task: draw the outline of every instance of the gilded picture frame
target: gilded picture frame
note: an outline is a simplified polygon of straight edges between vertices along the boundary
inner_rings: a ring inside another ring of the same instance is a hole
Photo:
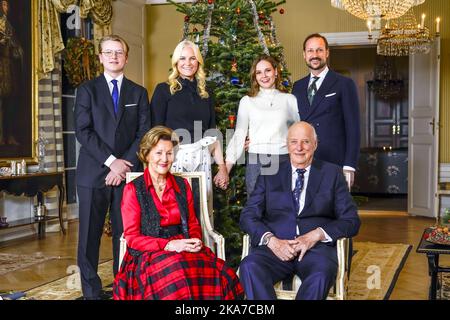
[[[35,146],[38,133],[38,32],[38,16],[37,1],[21,0],[0,0],[0,165],[5,166],[12,160],[19,160],[24,159],[29,163],[37,163],[37,154]]]

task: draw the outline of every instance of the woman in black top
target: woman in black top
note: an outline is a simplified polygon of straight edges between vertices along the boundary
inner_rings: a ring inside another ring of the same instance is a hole
[[[203,59],[197,45],[190,41],[184,40],[177,45],[172,56],[172,70],[167,82],[158,84],[151,100],[151,116],[152,126],[163,125],[173,129],[180,138],[181,144],[177,153],[177,157],[172,167],[172,171],[181,171],[185,172],[196,171],[203,171],[207,174],[209,199],[212,200],[211,153],[220,169],[214,179],[215,185],[223,189],[227,188],[229,181],[227,170],[224,162],[222,150],[218,140],[215,117],[214,102],[206,87],[206,77],[203,67]],[[212,201],[209,202],[211,209]]]

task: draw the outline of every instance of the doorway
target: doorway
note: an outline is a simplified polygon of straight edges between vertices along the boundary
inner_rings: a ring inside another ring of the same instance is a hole
[[[330,46],[330,59],[329,64],[331,69],[353,79],[357,87],[360,107],[361,140],[359,161],[352,193],[362,199],[358,207],[364,210],[407,211],[408,175],[408,87],[409,61],[408,57],[384,57],[376,54],[376,46],[372,45],[364,46]]]
[[[408,95],[409,114],[408,127],[408,172],[407,211],[410,215],[436,218],[439,206],[439,201],[437,196],[439,161],[439,102],[441,40],[439,34],[435,34],[430,52],[426,54],[414,54],[409,56]],[[331,47],[374,47],[379,34],[374,31],[372,39],[368,39],[366,31],[360,32],[320,33],[327,38]]]

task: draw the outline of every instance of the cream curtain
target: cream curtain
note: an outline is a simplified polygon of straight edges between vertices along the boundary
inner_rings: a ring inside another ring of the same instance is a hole
[[[81,18],[87,18],[90,14],[94,23],[94,41],[97,45],[99,39],[104,35],[111,33],[112,7],[112,0],[39,0],[39,37],[38,41],[39,53],[39,78],[41,79],[55,68],[55,55],[64,49],[59,20],[59,13],[66,12],[71,5],[78,5],[80,9],[80,14]]]
[[[56,54],[54,62],[54,69],[50,72],[46,74],[39,81],[39,104],[38,113],[39,131],[48,142],[46,146],[46,155],[44,159],[45,167],[48,172],[64,172],[63,131],[62,125],[61,102],[61,59],[60,54]],[[56,187],[46,193],[44,202],[49,215],[58,216],[58,203],[59,195]],[[55,231],[59,230],[59,225],[54,224],[49,231]],[[64,205],[63,212],[64,219],[66,217],[66,208]]]

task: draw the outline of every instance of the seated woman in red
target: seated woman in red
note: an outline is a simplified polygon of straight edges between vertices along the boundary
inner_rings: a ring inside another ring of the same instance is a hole
[[[174,160],[174,148],[178,143],[175,135],[171,129],[157,125],[145,135],[140,144],[139,159],[147,164],[144,174],[126,185],[124,191],[121,205],[124,233],[128,248],[119,271],[115,278],[113,286],[113,297],[117,300],[169,299],[243,299],[244,292],[235,272],[220,259],[207,247],[203,246],[201,239],[201,228],[195,214],[192,191],[187,181],[180,177],[173,176],[169,171]]]

